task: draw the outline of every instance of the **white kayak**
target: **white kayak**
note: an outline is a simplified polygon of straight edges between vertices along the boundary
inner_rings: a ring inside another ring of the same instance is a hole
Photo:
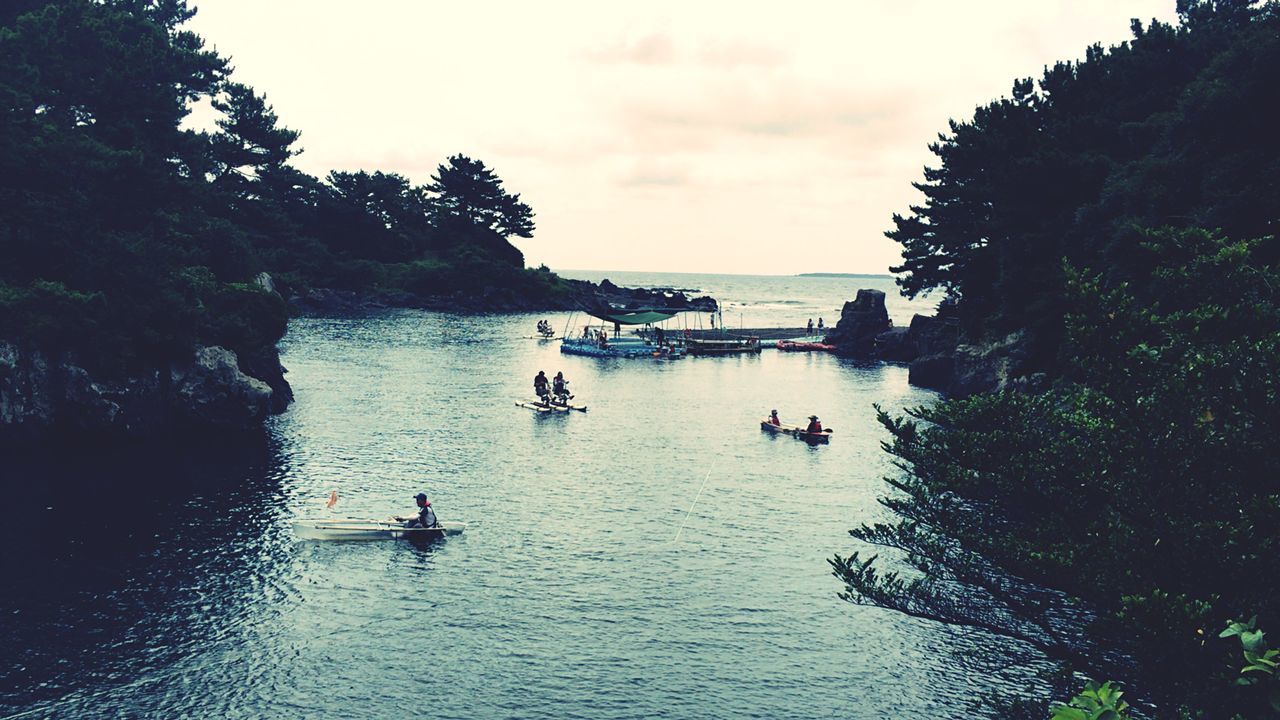
[[[353,519],[304,519],[293,523],[294,532],[299,538],[313,540],[373,540],[411,538],[428,539],[462,534],[466,526],[463,522],[442,522],[435,528],[406,528],[400,522]]]

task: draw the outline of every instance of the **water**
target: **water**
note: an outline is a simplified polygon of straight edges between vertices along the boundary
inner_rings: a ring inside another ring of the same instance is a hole
[[[825,559],[857,548],[847,529],[884,516],[876,500],[890,471],[870,404],[898,408],[930,401],[932,394],[908,386],[905,368],[799,353],[657,362],[561,356],[555,344],[528,339],[537,316],[461,316],[403,310],[363,319],[295,319],[281,349],[299,400],[259,438],[158,451],[111,450],[54,458],[34,452],[5,464],[10,522],[4,525],[0,599],[0,717],[393,717],[426,713],[446,718],[954,717],[983,691],[1024,687],[1001,644],[987,636],[842,603]],[[301,516],[325,516],[323,500],[339,491],[338,515],[380,517],[409,510],[419,489],[428,491],[442,519],[468,522],[466,534],[433,545],[402,542],[330,543],[295,540],[288,523]],[[538,369],[563,370],[588,413],[540,415],[515,406]],[[760,433],[757,420],[774,407],[789,421],[816,412],[836,434],[826,447]],[[805,302],[838,308],[848,285],[791,278]]]
[[[824,277],[768,276],[580,270],[569,270],[559,273],[565,277],[599,282],[605,278],[623,287],[671,287],[685,291],[691,296],[710,295],[719,301],[725,324],[729,327],[803,327],[811,318],[816,324],[820,317],[829,328],[838,322],[843,303],[853,299],[860,288],[878,289],[886,294],[886,308],[894,324],[906,326],[914,313],[932,314],[940,297],[909,299],[901,296],[890,276]],[[704,315],[692,314],[687,323],[704,328],[709,321]]]

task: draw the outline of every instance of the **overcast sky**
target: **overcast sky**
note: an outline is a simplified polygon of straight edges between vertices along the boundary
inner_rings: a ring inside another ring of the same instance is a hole
[[[483,160],[536,211],[536,237],[518,242],[530,265],[585,269],[784,274],[803,272],[883,272],[899,259],[897,245],[883,237],[892,217],[920,197],[911,186],[933,157],[926,148],[950,118],[969,119],[975,106],[1007,94],[1015,78],[1037,75],[1054,60],[1079,58],[1093,41],[1109,45],[1129,38],[1130,18],[1174,20],[1174,0],[848,0],[837,2],[466,2],[283,0],[194,0],[200,11],[190,26],[233,62],[236,78],[265,93],[286,126],[302,132],[299,168],[321,176],[331,169],[395,171],[421,184],[449,154],[463,153]]]

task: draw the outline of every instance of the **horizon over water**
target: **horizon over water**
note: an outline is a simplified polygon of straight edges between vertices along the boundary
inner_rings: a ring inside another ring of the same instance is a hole
[[[957,717],[986,691],[1015,696],[1040,685],[1024,664],[1026,650],[981,631],[950,627],[839,601],[827,558],[863,549],[846,531],[885,518],[883,476],[893,472],[871,404],[894,411],[932,401],[936,394],[908,385],[906,366],[769,350],[754,356],[621,361],[561,355],[557,343],[531,339],[538,318],[569,327],[573,313],[477,315],[391,310],[362,317],[292,319],[280,350],[298,400],[256,440],[153,452],[29,453],[8,460],[15,493],[0,533],[0,715],[259,718],[401,716],[407,708],[445,718]],[[632,286],[637,276],[711,292],[748,323],[800,322],[821,310],[832,324],[860,285],[892,289],[892,280],[608,273],[615,283]],[[467,522],[466,533],[438,543],[302,541],[290,525],[301,517],[381,517],[409,512],[417,491],[426,490],[441,520]],[[587,413],[541,414],[517,406],[538,370],[563,371]],[[834,432],[830,444],[816,446],[760,431],[759,422],[773,407],[788,421],[816,413]],[[921,303],[887,295],[895,321]],[[336,489],[340,502],[331,514],[323,502]]]
[[[821,317],[827,327],[834,327],[839,320],[843,304],[854,299],[859,288],[876,289],[885,293],[885,304],[891,321],[897,326],[906,326],[914,314],[933,314],[940,297],[907,298],[901,295],[892,275],[845,275],[837,276],[759,275],[585,270],[565,270],[556,272],[566,278],[598,282],[607,279],[622,287],[672,287],[694,296],[708,295],[718,300],[728,329],[736,327],[803,327],[811,317],[816,322]]]

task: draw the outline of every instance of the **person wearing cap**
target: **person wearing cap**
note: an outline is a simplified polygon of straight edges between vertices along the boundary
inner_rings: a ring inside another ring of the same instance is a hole
[[[540,399],[545,401],[548,394],[548,380],[544,371],[539,370],[533,381],[535,392]]]
[[[815,414],[808,417],[810,421],[806,429],[806,433],[815,434],[822,433],[823,429],[818,417]]]
[[[403,522],[405,528],[430,528],[438,526],[438,521],[429,501],[426,494],[420,492],[414,498],[419,509],[418,513],[415,517],[409,518],[397,516],[394,519],[398,522]]]
[[[768,420],[772,425],[777,426],[781,426],[780,418],[779,418],[777,409],[773,409],[770,416]]]

